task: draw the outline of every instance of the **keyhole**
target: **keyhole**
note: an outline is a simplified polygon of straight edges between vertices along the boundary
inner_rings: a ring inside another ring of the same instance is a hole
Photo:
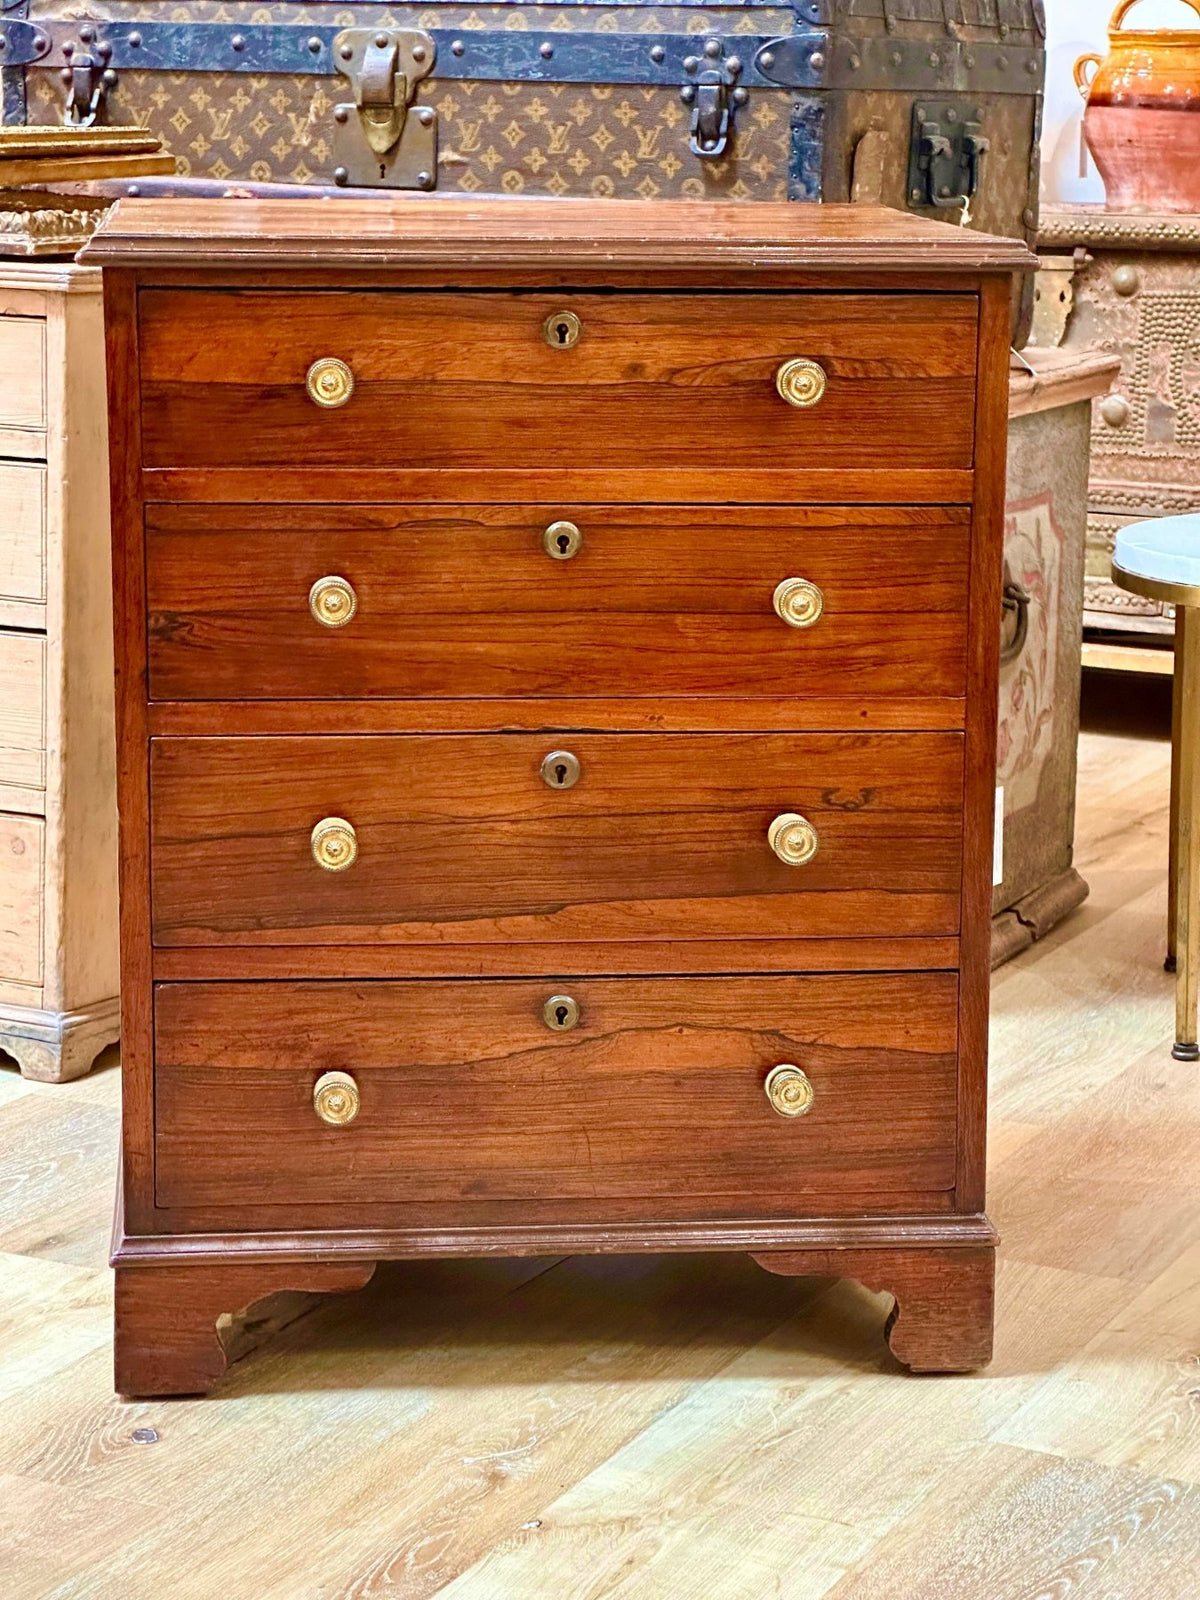
[[[560,1005],[555,1008],[555,1016],[559,1027],[564,1027],[569,1014],[568,1009],[565,1005]]]
[[[564,556],[568,553],[570,546],[570,537],[565,533],[560,533],[557,537],[556,542],[558,549]]]
[[[560,322],[556,324],[556,335],[561,346],[566,344],[570,334],[570,327],[564,322]]]
[[[386,177],[386,165],[382,163],[379,166],[379,177],[382,179]]]
[[[565,783],[567,772],[567,767],[565,763],[559,763],[554,767],[556,783],[561,786]]]

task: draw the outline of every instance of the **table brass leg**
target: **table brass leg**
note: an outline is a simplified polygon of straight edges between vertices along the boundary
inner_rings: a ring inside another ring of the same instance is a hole
[[[1170,794],[1168,895],[1167,922],[1167,952],[1163,968],[1173,974],[1176,970],[1177,932],[1177,884],[1179,811],[1180,735],[1183,680],[1183,619],[1185,608],[1179,607],[1176,614],[1174,671],[1172,694],[1172,750]]]
[[[1172,755],[1178,771],[1178,822],[1175,877],[1177,974],[1176,979],[1176,1040],[1172,1053],[1177,1060],[1200,1060],[1197,1038],[1198,980],[1200,973],[1200,774],[1197,769],[1200,762],[1200,615],[1190,607],[1178,606],[1176,615],[1179,691],[1178,736]]]

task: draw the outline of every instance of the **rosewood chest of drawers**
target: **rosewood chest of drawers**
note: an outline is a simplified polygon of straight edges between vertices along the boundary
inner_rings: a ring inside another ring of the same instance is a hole
[[[969,1369],[990,1354],[994,1234],[983,1212],[988,951],[1010,278],[1031,264],[1022,246],[871,208],[396,199],[392,202],[125,201],[86,253],[105,268],[113,455],[126,1088],[122,1203],[115,1250],[117,1387],[129,1394],[203,1391],[224,1368],[216,1321],[279,1289],[338,1290],[363,1285],[377,1260],[437,1255],[743,1250],[779,1274],[843,1274],[893,1294],[892,1352],[918,1370]]]

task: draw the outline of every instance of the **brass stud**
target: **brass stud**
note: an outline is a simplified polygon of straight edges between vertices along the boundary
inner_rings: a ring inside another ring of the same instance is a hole
[[[360,1096],[356,1082],[350,1074],[342,1071],[328,1071],[318,1078],[313,1089],[313,1107],[317,1117],[329,1126],[338,1127],[346,1126],[357,1117],[360,1107]]]
[[[340,817],[327,817],[315,824],[310,835],[311,853],[316,864],[326,871],[341,872],[352,866],[357,859],[358,847],[356,831],[351,823]]]
[[[327,628],[336,629],[347,625],[357,612],[357,595],[352,585],[345,579],[335,574],[319,578],[310,588],[308,599],[309,609],[315,621]]]
[[[775,612],[788,626],[799,629],[811,627],[819,620],[823,612],[824,598],[822,590],[815,584],[803,578],[791,577],[781,581],[774,590],[772,601]]]
[[[795,813],[784,813],[774,819],[768,827],[768,844],[780,861],[789,866],[802,866],[811,861],[819,851],[819,836],[814,826],[802,815]]]
[[[814,1103],[814,1091],[811,1082],[803,1070],[794,1064],[784,1063],[771,1068],[764,1082],[764,1093],[773,1110],[784,1117],[799,1117],[808,1113]]]
[[[825,392],[827,385],[827,375],[818,363],[806,358],[791,358],[780,365],[775,376],[775,383],[778,393],[788,404],[801,409],[811,408],[819,403]]]
[[[334,357],[325,357],[313,362],[306,375],[306,389],[310,399],[316,404],[327,409],[339,408],[347,403],[353,394],[355,382],[351,368],[344,362]]]

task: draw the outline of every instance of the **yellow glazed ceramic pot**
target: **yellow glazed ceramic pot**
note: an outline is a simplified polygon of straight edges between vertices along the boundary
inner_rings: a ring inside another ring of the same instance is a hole
[[[1125,31],[1122,24],[1140,0],[1120,0],[1109,24],[1109,56],[1082,55],[1075,65],[1075,81],[1088,100],[1083,122],[1086,140],[1105,184],[1108,208],[1200,212],[1200,29]],[[1179,1],[1200,18],[1200,0]]]

